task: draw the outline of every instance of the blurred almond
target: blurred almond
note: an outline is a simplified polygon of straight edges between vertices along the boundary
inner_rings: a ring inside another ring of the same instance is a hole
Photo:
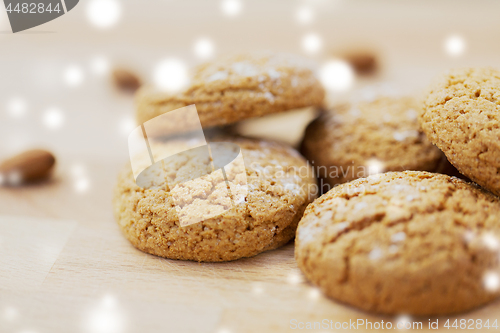
[[[18,185],[24,183],[33,182],[48,178],[55,164],[55,158],[53,154],[47,151],[37,149],[27,151],[6,160],[0,163],[0,183],[8,185]]]
[[[112,73],[112,78],[115,86],[121,90],[132,93],[136,91],[141,85],[141,81],[138,76],[130,71],[123,69],[114,69]]]
[[[379,68],[378,63],[377,56],[373,53],[369,51],[356,51],[354,52],[350,52],[344,55],[343,57],[347,62],[351,64],[356,73],[362,75],[368,75],[375,74]]]

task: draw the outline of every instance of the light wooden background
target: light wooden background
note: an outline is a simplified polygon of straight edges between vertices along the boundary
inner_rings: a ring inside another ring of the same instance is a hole
[[[500,67],[500,34],[499,5],[494,1],[305,1],[245,1],[240,17],[228,19],[220,12],[220,1],[121,1],[122,15],[117,25],[106,30],[93,27],[86,18],[86,1],[82,1],[72,12],[55,21],[27,32],[14,35],[9,33],[4,11],[0,10],[0,141],[0,158],[31,147],[45,147],[55,152],[59,162],[55,178],[48,183],[18,188],[0,188],[0,332],[221,332],[289,332],[291,321],[348,321],[360,318],[374,322],[401,319],[370,315],[327,299],[304,280],[293,259],[293,244],[255,257],[228,263],[208,264],[167,260],[144,254],[136,250],[123,238],[114,222],[111,209],[111,196],[117,172],[127,161],[127,132],[132,125],[133,99],[114,90],[105,74],[99,75],[92,72],[92,60],[103,55],[111,64],[129,67],[149,81],[156,61],[175,56],[191,64],[199,62],[192,52],[193,41],[204,36],[214,40],[217,53],[265,49],[305,54],[301,47],[301,38],[312,31],[323,38],[322,50],[311,57],[321,63],[339,50],[360,46],[376,50],[384,67],[376,78],[356,80],[354,94],[362,88],[378,92],[373,86],[385,81],[387,91],[419,93],[434,75],[450,67],[469,65],[490,65]],[[461,316],[439,318],[441,328],[447,318],[496,319],[500,316],[500,305],[499,301]],[[459,57],[449,57],[443,48],[444,39],[458,33],[466,42],[465,53]],[[63,126],[55,130],[44,127],[43,114],[50,107],[58,107],[64,116]],[[64,82],[64,70],[72,65],[82,68],[84,75],[82,83],[74,88]],[[278,122],[282,127],[274,127],[277,136],[293,127],[300,132],[308,118],[302,115]],[[295,9],[304,4],[314,8],[315,18],[310,24],[302,25],[295,21]],[[27,102],[25,115],[13,116],[8,104],[14,97]],[[333,94],[332,99],[349,99],[348,94]],[[415,318],[423,322],[426,329],[428,318]]]

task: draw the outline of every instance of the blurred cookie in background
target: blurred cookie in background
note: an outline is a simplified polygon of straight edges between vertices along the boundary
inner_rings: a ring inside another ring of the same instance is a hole
[[[313,166],[322,186],[326,186],[326,190],[336,185],[374,174],[390,171],[417,170],[422,171],[439,171],[444,168],[443,164],[447,163],[442,152],[429,141],[421,130],[417,119],[420,105],[413,97],[380,97],[375,100],[341,105],[323,113],[307,127],[301,147],[301,151]]]

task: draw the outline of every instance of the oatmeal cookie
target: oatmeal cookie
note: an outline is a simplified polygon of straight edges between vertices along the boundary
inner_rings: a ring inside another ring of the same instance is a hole
[[[500,199],[471,183],[447,175],[414,171],[391,172],[353,181],[336,187],[310,204],[298,226],[295,249],[296,261],[308,279],[322,290],[329,297],[367,311],[388,314],[436,315],[462,312],[482,305],[496,298],[500,291],[498,287],[499,271]]]
[[[489,68],[467,68],[453,70],[437,79],[431,86],[426,96],[422,113],[419,118],[422,127],[429,139],[444,152],[450,162],[463,174],[478,184],[500,196],[500,71]]]
[[[182,183],[183,178],[202,173],[210,162],[188,154],[176,161],[165,178],[154,178],[146,188],[137,185],[129,165],[119,176],[114,196],[114,214],[119,225],[125,235],[133,245],[142,251],[167,258],[210,262],[227,261],[250,256],[282,246],[294,237],[297,225],[308,203],[315,198],[317,191],[313,174],[303,157],[296,151],[288,146],[270,141],[234,137],[223,141],[237,144],[241,148],[248,189],[244,196],[235,201],[227,198],[227,185],[215,186],[205,202],[193,205],[193,209],[208,211],[220,211],[220,215],[182,227],[172,193],[175,189],[171,184]],[[157,152],[170,149],[178,151],[183,142],[151,142],[152,151]],[[195,179],[191,189],[193,198],[206,188],[208,182]],[[213,138],[211,144],[218,140]],[[233,190],[232,197],[237,194]]]
[[[324,113],[307,127],[302,144],[301,152],[309,160],[328,189],[336,185],[379,172],[412,170],[423,171],[442,171],[447,162],[444,156],[426,137],[420,128],[417,119],[420,106],[414,98],[408,97],[380,97],[373,101],[359,103],[355,105],[342,105]]]
[[[137,110],[137,121],[141,124],[155,117],[170,111],[195,103],[201,123],[204,128],[213,126],[230,124],[246,118],[257,117],[273,113],[310,106],[321,105],[325,92],[307,61],[295,56],[280,54],[264,53],[259,54],[232,56],[204,64],[196,68],[188,86],[179,92],[171,93],[159,90],[152,86],[145,86],[139,90],[136,98]],[[176,122],[172,121],[164,126],[164,133],[171,134],[177,132]]]

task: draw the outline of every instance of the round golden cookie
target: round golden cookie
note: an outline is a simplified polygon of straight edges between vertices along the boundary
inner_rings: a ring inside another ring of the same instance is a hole
[[[417,120],[419,105],[412,97],[381,97],[373,101],[359,103],[355,105],[343,105],[324,113],[307,127],[302,144],[301,151],[311,163],[321,180],[325,182],[327,188],[375,173],[390,171],[417,170],[424,171],[439,171],[446,163],[443,153],[429,142],[421,130]]]
[[[443,151],[450,162],[463,174],[475,182],[500,196],[500,71],[489,68],[468,68],[464,69],[453,70],[437,79],[432,85],[425,99],[423,111],[419,117],[420,122],[424,131],[432,142]]]
[[[294,237],[297,225],[307,205],[316,197],[317,189],[312,171],[302,156],[295,150],[285,145],[273,142],[238,137],[222,140],[236,143],[241,149],[244,161],[249,192],[243,197],[232,202],[227,197],[227,187],[225,183],[210,195],[211,202],[208,208],[205,204],[195,205],[195,209],[207,209],[213,211],[228,209],[220,215],[203,221],[185,226],[181,226],[172,195],[165,181],[156,179],[146,188],[139,187],[135,182],[129,165],[119,176],[113,199],[115,217],[124,234],[134,246],[145,252],[167,258],[210,262],[227,261],[253,256],[265,251],[277,248],[285,244]],[[168,179],[180,179],[198,172],[206,167],[207,162],[189,158],[182,158],[179,165],[168,170],[176,170],[168,175]],[[178,147],[182,142],[158,142],[150,144],[153,152],[169,151],[173,146]],[[199,185],[195,184],[194,191],[203,189],[205,185],[200,180]]]
[[[244,119],[303,107],[321,105],[325,94],[324,90],[306,61],[298,57],[282,54],[263,53],[261,54],[232,56],[204,64],[194,69],[193,75],[188,86],[180,92],[170,93],[162,91],[152,86],[147,86],[139,90],[136,97],[137,109],[137,121],[142,124],[148,120],[165,113],[188,105],[195,104],[203,127],[229,124]],[[165,125],[164,133],[175,133],[177,128],[174,122],[170,122],[171,126]]]
[[[353,181],[336,187],[313,202],[306,210],[297,230],[295,253],[297,263],[306,276],[328,296],[361,309],[378,313],[391,314],[435,315],[455,313],[468,310],[491,301],[499,295],[499,270],[500,202],[498,198],[471,183],[446,175],[415,171],[391,172]]]

